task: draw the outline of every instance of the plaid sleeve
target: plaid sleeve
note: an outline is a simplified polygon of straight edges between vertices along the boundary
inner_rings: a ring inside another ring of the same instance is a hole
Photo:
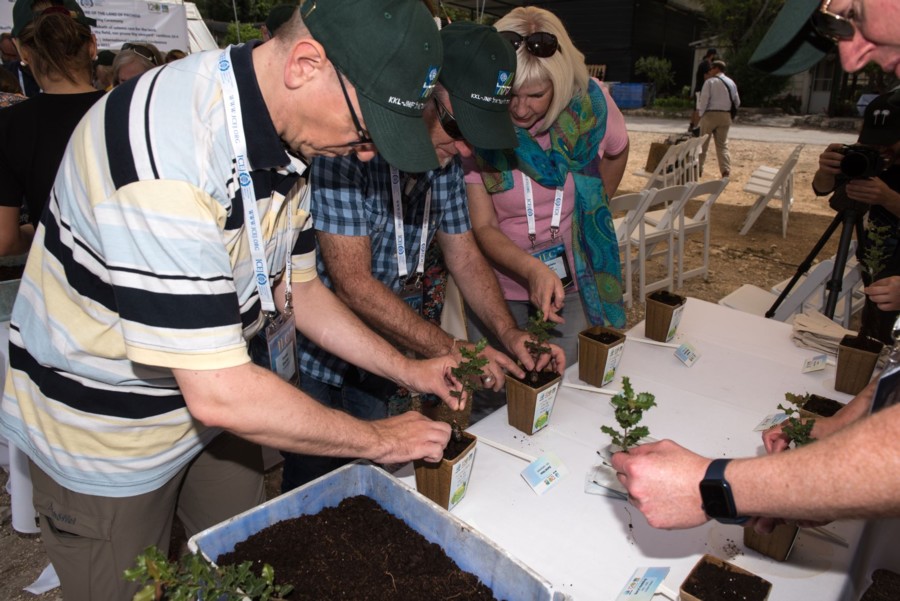
[[[471,229],[471,223],[467,203],[464,178],[460,161],[458,157],[436,176],[432,184],[432,195],[433,201],[437,199],[447,199],[443,206],[443,215],[440,230],[446,233],[453,234],[465,233]]]
[[[318,157],[312,161],[310,180],[311,192],[311,212],[315,230],[338,235],[365,236],[370,234],[365,209],[364,194],[368,186],[366,174],[361,162],[354,156],[345,157]]]

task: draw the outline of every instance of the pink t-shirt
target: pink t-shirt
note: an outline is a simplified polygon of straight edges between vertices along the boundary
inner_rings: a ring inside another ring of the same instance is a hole
[[[493,195],[492,199],[500,230],[520,248],[531,254],[531,245],[528,235],[528,225],[526,215],[523,175],[520,171],[513,171],[513,188]],[[625,149],[628,143],[628,136],[623,116],[604,86],[600,84],[607,102],[608,113],[605,135],[599,146],[598,156],[602,158],[606,154],[617,155]],[[535,249],[541,249],[551,241],[551,224],[554,200],[556,192],[555,188],[548,188],[532,182],[536,232]],[[572,251],[572,229],[571,225],[574,208],[575,192],[574,181],[570,173],[563,186],[563,198],[560,225],[560,237],[565,245],[571,275],[575,274]],[[527,288],[523,284],[501,271],[495,270],[505,298],[512,301],[527,301],[529,297]],[[473,158],[463,160],[466,184],[482,184],[481,175]],[[538,144],[546,150],[550,145],[549,132],[535,137]]]

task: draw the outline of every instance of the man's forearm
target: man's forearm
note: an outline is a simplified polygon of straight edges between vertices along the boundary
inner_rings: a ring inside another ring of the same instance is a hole
[[[825,520],[880,517],[890,515],[900,515],[900,404],[853,423],[828,437],[801,448],[757,458],[734,460],[726,469],[726,478],[732,485],[738,512],[745,515],[813,520]]]

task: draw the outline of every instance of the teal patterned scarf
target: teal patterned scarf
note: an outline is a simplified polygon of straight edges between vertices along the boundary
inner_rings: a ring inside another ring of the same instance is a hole
[[[572,244],[576,274],[582,301],[591,324],[624,328],[626,323],[623,301],[619,251],[605,188],[594,165],[600,143],[605,134],[607,110],[605,97],[596,82],[589,80],[589,93],[574,97],[549,130],[551,145],[544,151],[526,129],[516,128],[519,145],[516,149],[503,151],[478,149],[476,156],[487,191],[492,194],[513,188],[513,170],[519,170],[543,186],[550,188],[562,187],[568,174],[572,173],[576,192]]]

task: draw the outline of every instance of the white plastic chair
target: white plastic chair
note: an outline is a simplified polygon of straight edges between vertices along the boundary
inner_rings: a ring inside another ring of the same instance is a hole
[[[645,215],[639,224],[637,235],[632,234],[631,243],[638,245],[639,283],[639,300],[644,303],[647,292],[663,289],[673,290],[674,281],[673,273],[674,241],[677,219],[696,184],[685,184],[659,189],[647,203],[647,211],[654,207],[663,207],[662,212],[656,212],[655,223],[649,223]],[[661,255],[665,256],[666,276],[658,280],[647,283],[647,263],[649,259]],[[661,242],[665,244],[665,251],[655,251]]]
[[[728,178],[695,184],[687,200],[703,199],[702,203],[693,216],[687,216],[684,209],[679,214],[675,236],[678,242],[677,249],[677,287],[681,288],[685,279],[701,275],[706,278],[708,274],[711,226],[710,215],[712,206],[728,184]],[[701,266],[686,270],[684,265],[685,255],[685,241],[687,236],[699,232],[703,232],[703,261]],[[644,219],[651,224],[657,224],[665,211],[661,210],[646,213]]]
[[[650,201],[655,194],[657,190],[644,190],[640,192],[616,196],[609,201],[610,209],[613,214],[625,212],[624,216],[613,219],[620,254],[620,258],[624,265],[623,279],[624,283],[623,297],[627,307],[631,308],[633,304],[633,275],[632,236],[642,220]]]
[[[742,190],[757,194],[757,198],[750,210],[740,231],[740,235],[745,235],[762,213],[770,201],[774,199],[782,200],[782,222],[783,238],[786,234],[789,214],[793,201],[793,173],[804,145],[799,144],[780,168],[763,166],[756,169]]]
[[[684,183],[685,153],[688,147],[689,141],[669,146],[653,172],[642,170],[635,171],[634,175],[648,179],[643,189],[663,188]]]

